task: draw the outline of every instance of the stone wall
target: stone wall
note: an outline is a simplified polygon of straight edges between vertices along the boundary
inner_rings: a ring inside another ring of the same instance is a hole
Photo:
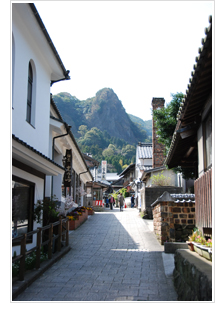
[[[178,295],[178,301],[212,301],[212,262],[209,261],[200,256],[196,253],[189,250],[183,250],[178,249],[180,250],[176,250],[174,258],[175,258],[175,268],[173,273],[174,281],[174,285]]]
[[[156,235],[158,240],[162,245],[166,242],[186,242],[193,229],[195,226],[195,203],[191,202],[184,202],[176,203],[173,201],[164,201],[156,203],[152,211],[153,213],[153,221],[154,231]]]

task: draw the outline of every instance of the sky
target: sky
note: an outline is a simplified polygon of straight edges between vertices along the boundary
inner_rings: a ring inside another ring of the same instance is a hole
[[[151,103],[153,97],[161,97],[165,99],[165,105],[172,100],[171,94],[179,92],[185,93],[187,88],[195,60],[199,53],[198,49],[202,46],[201,39],[205,37],[205,28],[209,26],[208,16],[214,13],[214,1],[33,1],[60,56],[66,69],[70,71],[71,80],[55,83],[51,89],[52,95],[61,92],[67,92],[81,100],[85,100],[95,96],[96,92],[105,87],[112,88],[122,103],[127,113],[137,116],[144,120],[151,120]]]

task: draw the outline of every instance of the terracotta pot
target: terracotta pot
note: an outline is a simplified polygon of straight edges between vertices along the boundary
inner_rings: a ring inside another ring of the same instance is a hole
[[[188,247],[190,251],[194,251],[194,247],[193,242],[191,242],[187,241]]]

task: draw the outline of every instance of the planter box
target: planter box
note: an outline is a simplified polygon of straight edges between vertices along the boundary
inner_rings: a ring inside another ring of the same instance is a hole
[[[92,210],[86,210],[88,211],[88,215],[93,215],[94,213],[94,211]]]
[[[75,230],[80,224],[79,220],[69,220],[69,230]]]
[[[81,224],[86,221],[88,217],[88,213],[86,211],[81,213],[83,214],[79,216],[79,218],[80,224]]]
[[[198,253],[201,256],[211,261],[212,261],[212,249],[207,247],[207,246],[200,245],[194,242],[193,244],[194,246],[194,251]]]

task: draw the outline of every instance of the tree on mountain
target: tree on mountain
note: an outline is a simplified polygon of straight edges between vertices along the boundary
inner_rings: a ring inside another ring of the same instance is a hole
[[[84,137],[88,130],[86,125],[81,125],[80,127],[79,125],[79,129],[78,133],[79,133],[81,137]]]
[[[97,145],[102,148],[104,149],[107,144],[107,143],[103,135],[102,131],[95,127],[94,127],[89,130],[89,131],[85,133],[84,138],[80,140],[80,143],[83,145],[89,145],[87,146]]]
[[[121,152],[123,156],[124,156],[128,159],[130,159],[134,156],[136,155],[136,147],[135,147],[131,145],[125,145],[127,146],[123,147]]]
[[[115,149],[112,149],[109,144],[109,147],[103,150],[102,154],[105,158],[110,157],[115,155]]]

